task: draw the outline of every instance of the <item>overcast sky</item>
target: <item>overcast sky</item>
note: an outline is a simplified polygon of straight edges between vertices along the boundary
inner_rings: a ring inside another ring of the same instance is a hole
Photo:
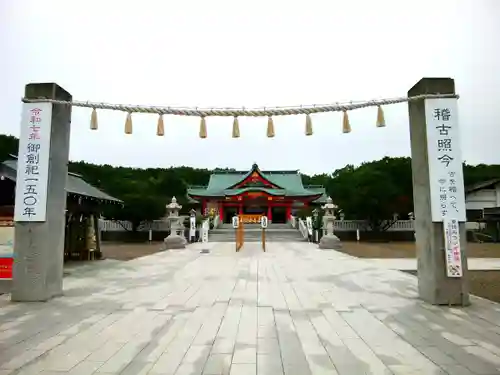
[[[324,103],[401,96],[423,76],[455,77],[458,94],[463,157],[469,163],[500,163],[500,56],[500,0],[434,0],[424,1],[376,0],[253,0],[249,1],[221,0],[144,0],[140,1],[114,0],[0,0],[0,94],[1,112],[0,133],[18,135],[22,95],[25,83],[53,81],[65,88],[75,99],[121,103],[202,107],[219,106],[249,107]],[[350,112],[352,134],[342,134],[340,113],[313,115],[314,137],[304,137],[304,116],[275,118],[276,138],[265,137],[267,119],[240,118],[241,138],[231,139],[232,118],[207,118],[208,139],[198,139],[199,118],[190,117],[165,117],[166,137],[155,136],[157,116],[153,115],[134,115],[134,135],[123,134],[125,113],[99,111],[99,132],[89,130],[90,110],[73,109],[70,159],[90,162],[142,167],[161,167],[176,166],[249,168],[254,161],[263,169],[298,169],[307,173],[330,172],[347,164],[356,164],[386,156],[405,156],[410,154],[407,105],[401,104],[385,108],[387,128],[375,128],[376,108]]]

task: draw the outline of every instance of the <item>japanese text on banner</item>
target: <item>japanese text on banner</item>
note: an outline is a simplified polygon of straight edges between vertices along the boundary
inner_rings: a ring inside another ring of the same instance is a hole
[[[456,218],[460,221],[466,221],[465,199],[463,177],[463,170],[458,122],[457,99],[432,99],[425,101],[425,106],[427,129],[427,140],[430,180],[432,215],[432,221],[437,222],[449,217]]]
[[[16,196],[14,221],[45,221],[46,217],[47,193],[49,161],[50,135],[52,105],[48,103],[24,103],[21,124],[21,134],[19,142],[19,152],[17,164]]]
[[[446,218],[443,222],[445,242],[445,246],[446,268],[448,277],[462,277],[463,273],[459,230],[459,221],[456,219]]]

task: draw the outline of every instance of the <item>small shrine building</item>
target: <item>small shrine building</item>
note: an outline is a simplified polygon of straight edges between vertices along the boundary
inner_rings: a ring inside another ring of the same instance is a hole
[[[190,186],[186,192],[189,198],[201,204],[202,213],[213,211],[218,213],[222,222],[229,223],[234,215],[265,215],[272,223],[287,223],[294,211],[309,206],[318,206],[325,203],[327,198],[323,186],[304,186],[299,171],[261,171],[256,163],[249,171],[216,171],[211,175],[208,186]]]

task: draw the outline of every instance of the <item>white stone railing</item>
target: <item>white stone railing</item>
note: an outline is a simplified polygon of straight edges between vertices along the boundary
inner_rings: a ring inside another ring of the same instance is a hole
[[[99,219],[99,227],[101,231],[121,231],[132,230],[132,226],[131,222],[125,221],[119,221],[105,220]],[[157,231],[166,231],[170,229],[168,222],[161,220],[154,220],[156,221],[142,223],[137,230],[140,231],[150,231],[148,230]],[[180,219],[184,221],[184,218]]]
[[[359,229],[361,231],[369,231],[370,229],[366,221],[362,220],[336,220],[334,224],[334,230],[341,231],[355,231]],[[393,223],[392,226],[387,229],[387,231],[414,231],[414,220],[400,220]],[[485,225],[481,223],[473,222],[466,222],[466,230],[478,230],[483,229]]]
[[[365,220],[336,220],[334,223],[334,231],[354,231],[358,230],[363,231],[369,231],[370,229]],[[117,221],[105,220],[99,219],[99,226],[101,231],[119,231],[132,230],[132,226],[130,222],[126,221]],[[151,230],[156,231],[165,231],[169,229],[168,223],[162,220],[155,220],[155,221],[144,223],[137,229],[140,231],[147,231]],[[387,231],[414,231],[414,224],[413,220],[399,220],[392,225]],[[297,228],[302,234],[301,222],[305,229],[305,233],[307,233],[307,227],[304,221],[296,217],[292,216],[290,221],[293,228]],[[469,230],[477,230],[482,228],[481,224],[474,222],[467,222],[465,227]],[[214,228],[218,227],[221,224],[219,216],[214,217]],[[181,220],[184,220],[185,216],[181,216]]]
[[[307,239],[309,238],[308,233],[307,225],[306,224],[303,220],[299,218],[298,221],[298,228],[300,232],[303,237],[303,238]]]
[[[334,231],[354,231],[358,230],[363,231],[369,231],[371,230],[366,220],[336,220],[334,223]],[[414,231],[414,225],[413,220],[400,220],[393,223],[386,231]]]

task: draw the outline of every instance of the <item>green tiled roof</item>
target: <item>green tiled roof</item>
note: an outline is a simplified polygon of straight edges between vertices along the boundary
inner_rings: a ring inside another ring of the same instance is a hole
[[[255,164],[250,171],[242,171],[216,172],[211,175],[208,186],[204,187],[199,186],[188,188],[187,192],[189,196],[194,196],[217,197],[238,195],[247,191],[262,191],[274,196],[290,196],[301,197],[312,196],[320,194],[325,195],[325,189],[320,186],[315,186],[310,189],[303,186],[302,179],[298,171],[260,171]],[[255,171],[261,174],[261,176],[280,189],[273,189],[262,187],[250,187],[231,189],[236,185],[251,175]],[[321,197],[315,200],[321,202],[323,197]]]
[[[259,187],[244,187],[246,188],[229,189],[225,189],[224,192],[225,195],[230,196],[238,195],[243,193],[251,191],[254,192],[265,192],[271,195],[278,196],[285,196],[287,191],[284,189],[274,189]]]
[[[326,190],[324,187],[315,185],[317,186],[305,186],[305,190],[306,189],[309,191],[317,192],[322,194],[320,197],[313,201],[313,203],[318,203],[325,204],[327,199]]]

